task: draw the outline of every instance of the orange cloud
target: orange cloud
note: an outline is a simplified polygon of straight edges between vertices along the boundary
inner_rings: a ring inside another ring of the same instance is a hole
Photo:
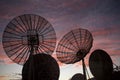
[[[5,76],[1,75],[0,78],[0,80],[8,80],[8,76]]]
[[[14,74],[10,74],[0,75],[0,80],[21,80],[21,74],[17,73],[12,73]]]

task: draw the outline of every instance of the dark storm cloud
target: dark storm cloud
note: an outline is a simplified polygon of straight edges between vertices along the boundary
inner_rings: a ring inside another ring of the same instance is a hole
[[[77,25],[80,26],[78,25],[88,28],[90,27],[88,26],[93,26],[89,28],[91,28],[93,29],[94,27],[99,29],[100,28],[109,28],[109,27],[120,23],[120,18],[119,14],[120,8],[118,4],[120,3],[120,1],[114,0],[62,0],[57,2],[54,0],[48,2],[47,2],[48,1],[44,2],[43,2],[44,4],[41,3],[44,7],[42,8],[38,8],[38,10],[35,10],[41,13],[44,12],[45,14],[43,15],[47,16],[48,19],[53,22],[56,27],[56,25],[59,26],[69,26],[69,27],[70,28],[74,27],[73,26],[73,25]],[[117,26],[113,26],[117,28],[119,27]],[[37,6],[38,5],[39,3],[36,3]],[[43,5],[45,4],[47,5],[45,6]],[[43,9],[43,12],[42,10]],[[70,25],[72,26],[70,26],[69,25]]]
[[[42,0],[44,1],[40,0],[10,0],[12,1],[7,0],[3,0],[1,1],[0,2],[1,6],[0,9],[1,13],[0,11],[0,17],[3,17],[7,19],[8,18],[12,18],[9,16],[15,17],[15,15],[18,15],[24,13],[35,13],[45,16],[47,18],[52,18],[56,20],[59,20],[59,18],[63,20],[70,17],[76,18],[76,20],[79,20],[84,18],[88,16],[88,15],[95,14],[104,14],[119,13],[116,11],[120,11],[117,9],[119,9],[119,5],[118,5],[120,1],[114,0],[58,0],[60,1],[52,0]],[[112,11],[112,12],[109,11],[113,10]]]
[[[103,1],[99,1],[96,6],[96,10],[94,10],[98,13],[110,15],[113,16],[111,15],[119,14],[120,12],[119,8],[120,10],[120,4],[119,6],[120,2],[119,0],[101,0]]]
[[[54,27],[56,31],[57,35],[58,38],[65,34],[68,31],[72,29],[77,28],[76,26],[88,29],[93,32],[94,36],[102,36],[107,35],[111,32],[112,34],[115,33],[115,35],[119,33],[120,21],[120,1],[118,0],[0,0],[0,37],[1,37],[3,31],[8,22],[15,17],[22,14],[28,13],[32,13],[37,14],[46,18]],[[118,37],[118,35],[113,39],[119,39]],[[103,30],[102,33],[101,35],[101,30]],[[105,30],[106,28],[107,30],[107,31]],[[99,32],[96,32],[97,31]]]
[[[77,25],[79,28],[79,26],[84,28],[84,27],[92,30],[93,31],[96,29],[106,28],[106,29],[114,26],[114,28],[118,29],[116,28],[120,27],[115,25],[118,25],[120,22],[120,5],[119,7],[120,1],[118,0],[57,0],[59,1],[53,0],[10,0],[12,1],[6,0],[1,0],[0,3],[1,7],[0,8],[0,25],[2,32],[4,28],[3,26],[6,26],[8,22],[16,16],[26,13],[34,13],[40,15],[44,17],[53,24],[54,27],[55,25],[55,29],[59,31],[58,32],[59,34],[62,30],[64,32],[65,29],[73,29],[73,27]],[[62,29],[65,28],[64,30]]]
[[[1,0],[0,3],[1,7],[0,8],[0,15],[10,14],[11,13],[16,14],[20,12],[25,12],[23,11],[27,12],[28,11],[33,12],[31,11],[36,12],[43,13],[48,15],[55,16],[72,15],[77,15],[75,14],[83,15],[83,13],[87,15],[87,14],[96,12],[97,13],[105,13],[103,14],[107,13],[110,14],[114,12],[115,13],[116,13],[120,12],[119,9],[120,8],[119,5],[120,1],[118,0],[58,0],[60,1],[52,0],[42,0],[44,1],[40,0],[10,0],[12,1],[6,0]],[[10,16],[8,15],[4,17]]]
[[[0,33],[1,35],[5,27],[8,23],[9,21],[13,19],[13,18],[17,16],[26,13],[24,12],[28,10],[32,8],[30,7],[32,6],[28,7],[30,3],[31,5],[31,1],[29,0],[0,0]],[[0,39],[1,41],[1,37]]]
[[[27,0],[1,0],[0,3],[1,7],[0,8],[0,18],[7,19],[11,18],[11,16],[15,16],[15,15],[20,13],[24,11],[24,9],[25,11],[29,3],[29,1]]]

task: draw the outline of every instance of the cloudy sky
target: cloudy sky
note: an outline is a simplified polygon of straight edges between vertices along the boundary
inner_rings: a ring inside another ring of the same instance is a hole
[[[2,46],[2,35],[5,28],[9,21],[11,21],[13,18],[22,14],[27,14],[27,13],[40,15],[41,16],[47,19],[53,26],[56,32],[58,41],[57,42],[61,39],[64,34],[73,29],[80,28],[84,28],[89,30],[92,34],[94,39],[93,46],[90,52],[85,59],[87,64],[90,53],[96,49],[103,49],[108,52],[112,59],[114,63],[120,66],[120,0],[0,0],[0,80],[18,79],[22,78],[20,76],[22,68],[22,66],[16,64],[11,61],[7,56]],[[66,64],[60,65],[61,72],[60,77],[60,79],[58,80],[67,80],[71,78],[74,74],[79,72],[82,73],[80,62],[75,64],[65,65]],[[71,71],[71,74],[67,74],[70,73]],[[13,76],[17,75],[16,76],[16,77]]]

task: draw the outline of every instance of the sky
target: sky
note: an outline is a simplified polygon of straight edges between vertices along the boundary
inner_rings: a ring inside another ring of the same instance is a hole
[[[20,73],[21,75],[22,66],[12,62],[7,56],[3,48],[2,43],[2,35],[6,26],[14,17],[24,14],[35,14],[39,15],[43,17],[51,23],[56,32],[57,38],[57,42],[68,32],[71,30],[78,28],[83,28],[88,30],[92,33],[94,41],[93,42],[93,46],[88,54],[85,58],[86,64],[88,64],[89,56],[95,49],[101,49],[105,50],[109,54],[112,59],[113,63],[118,65],[119,67],[120,65],[120,0],[0,0],[0,80],[9,80],[11,79],[18,80],[21,78]],[[81,61],[77,63],[68,65],[61,63],[58,60],[58,62],[60,65],[60,76],[59,80],[68,80],[76,73],[82,73]],[[88,65],[87,68],[89,69]],[[56,52],[52,53],[55,54],[55,53]]]

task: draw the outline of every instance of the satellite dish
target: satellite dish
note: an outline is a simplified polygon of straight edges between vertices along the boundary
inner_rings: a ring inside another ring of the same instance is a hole
[[[57,57],[60,62],[68,64],[72,64],[81,60],[82,60],[83,69],[84,79],[85,80],[87,80],[86,75],[86,70],[87,70],[85,65],[84,58],[89,52],[92,46],[93,40],[92,34],[88,31],[89,30],[78,28],[80,29],[76,29],[72,30],[63,36],[63,37],[59,42],[57,47],[56,52]]]
[[[91,55],[90,54],[89,65],[91,72],[97,80],[109,80],[111,78],[113,70],[113,66],[112,61],[110,57],[107,53],[108,52],[106,52],[103,50],[98,49],[94,51],[93,51]]]
[[[78,28],[80,29],[76,29],[72,30],[63,36],[63,38],[59,41],[56,51],[57,56],[58,60],[62,62],[63,63],[69,64],[77,62],[84,58],[86,55],[90,50],[92,46],[93,40],[92,34],[88,31],[89,30]]]
[[[32,55],[40,53],[50,54],[50,56],[53,52],[55,48],[56,42],[56,35],[54,30],[51,24],[44,18],[40,16],[32,14],[23,14],[25,15],[21,15],[17,17],[16,17],[9,22],[5,29],[3,34],[3,38],[2,43],[3,41],[3,47],[6,53],[10,59],[16,63],[20,64],[24,64],[29,57],[29,55]]]
[[[84,75],[80,73],[78,73],[74,75],[70,80],[84,80]]]
[[[31,65],[31,59],[30,61],[31,58],[27,60],[23,67],[22,72],[22,80],[30,80],[29,78],[30,76],[31,80],[57,80],[58,80],[60,72],[59,67],[59,66],[54,58],[49,55],[45,54],[41,54],[41,53],[36,55],[32,55],[33,57],[33,61],[32,68],[31,68],[33,72],[30,72],[32,71],[28,69],[32,66],[28,66]]]

